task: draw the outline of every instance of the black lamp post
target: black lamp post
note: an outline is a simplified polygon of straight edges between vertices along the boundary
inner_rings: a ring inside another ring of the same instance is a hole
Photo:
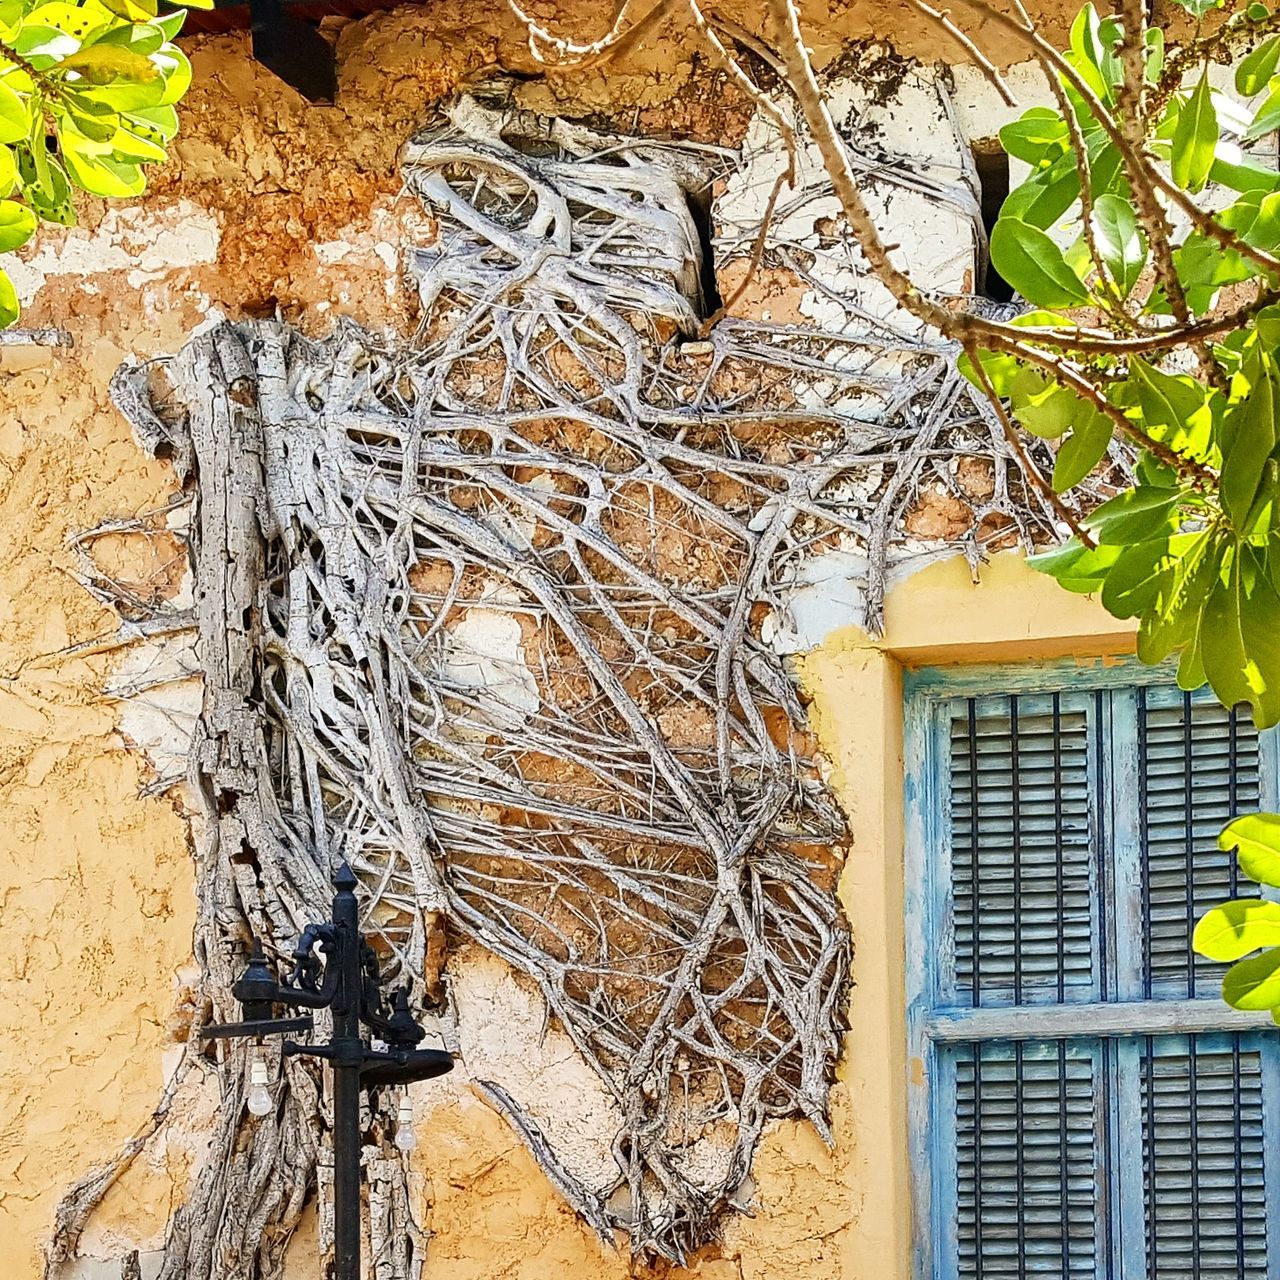
[[[344,861],[335,873],[331,922],[307,925],[295,949],[293,970],[283,984],[278,981],[256,938],[248,964],[231,989],[243,1009],[244,1021],[205,1027],[200,1034],[209,1038],[259,1037],[312,1030],[311,1016],[275,1018],[276,1004],[299,1009],[332,1008],[333,1038],[324,1046],[284,1041],[284,1055],[307,1055],[328,1060],[333,1073],[335,1256],[334,1280],[360,1280],[360,1091],[437,1077],[452,1070],[453,1058],[447,1051],[415,1048],[426,1033],[409,1011],[407,988],[397,989],[389,1009],[382,996],[378,959],[358,929],[357,879]],[[251,1078],[250,1110],[257,1110],[255,1094],[263,1101],[264,1079]],[[363,1036],[361,1024],[387,1046],[376,1051]]]

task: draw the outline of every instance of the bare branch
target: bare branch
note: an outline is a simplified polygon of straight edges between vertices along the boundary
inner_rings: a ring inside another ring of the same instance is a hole
[[[1007,105],[1011,107],[1018,105],[1016,97],[998,68],[973,40],[952,21],[949,10],[938,10],[921,0],[911,0],[913,7],[940,28],[965,51]]]

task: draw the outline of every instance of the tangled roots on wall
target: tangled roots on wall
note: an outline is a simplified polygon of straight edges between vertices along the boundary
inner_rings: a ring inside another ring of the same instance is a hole
[[[481,1083],[564,1195],[603,1238],[678,1259],[708,1239],[746,1178],[764,1124],[802,1116],[827,1136],[827,1093],[839,1047],[851,944],[834,895],[843,822],[819,778],[800,700],[772,637],[814,558],[839,551],[862,563],[872,623],[906,512],[955,457],[978,459],[994,478],[973,527],[995,513],[1026,539],[1044,524],[1000,436],[939,346],[726,319],[693,344],[707,272],[689,198],[726,158],[483,109],[463,99],[449,127],[408,147],[405,180],[440,220],[438,248],[415,261],[424,319],[413,340],[389,344],[347,325],[317,343],[276,322],[228,324],[195,339],[168,367],[165,395],[138,368],[121,371],[115,396],[145,440],[174,458],[194,497],[191,545],[204,705],[191,754],[200,903],[196,940],[208,1017],[231,1017],[227,989],[251,932],[283,955],[326,901],[328,871],[344,857],[364,881],[367,919],[394,979],[447,1004],[441,933],[478,942],[530,981],[605,1089],[615,1122],[608,1179],[587,1171],[499,1080]],[[279,1275],[284,1246],[329,1157],[327,1115],[319,1075],[297,1058],[285,1062],[279,1111],[258,1121],[243,1117],[240,1050],[227,1051],[220,1129],[167,1243],[164,1280],[238,1280]],[[406,1280],[421,1270],[422,1248],[385,1100],[377,1101],[365,1127],[377,1277]],[[100,1186],[91,1176],[66,1201],[53,1254],[66,1257]]]

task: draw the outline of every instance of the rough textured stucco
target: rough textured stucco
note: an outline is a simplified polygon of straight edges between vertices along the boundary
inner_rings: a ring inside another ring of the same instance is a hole
[[[69,575],[65,536],[76,528],[153,501],[170,484],[164,468],[146,460],[105,401],[105,379],[124,348],[105,338],[78,354],[15,372],[11,357],[0,381],[0,814],[0,860],[4,921],[0,936],[0,977],[5,993],[0,1042],[0,1272],[19,1278],[36,1274],[36,1248],[69,1173],[111,1153],[146,1119],[158,1095],[178,970],[188,963],[192,908],[185,826],[165,801],[135,799],[143,766],[117,736],[115,708],[100,696],[107,664],[100,658],[62,658],[58,653],[115,625]],[[135,1180],[136,1205],[124,1198],[117,1207],[145,1235],[172,1192],[164,1170]]]
[[[185,824],[166,799],[137,797],[146,770],[120,739],[118,706],[100,694],[118,660],[65,654],[115,625],[72,578],[67,535],[107,517],[161,507],[174,489],[169,470],[146,459],[106,400],[107,379],[125,356],[171,351],[212,312],[284,310],[301,325],[321,330],[336,312],[399,328],[413,318],[398,275],[398,249],[433,229],[399,198],[394,155],[429,103],[484,67],[532,68],[501,5],[437,4],[342,26],[340,105],[313,109],[247,59],[245,36],[191,41],[196,76],[174,157],[139,207],[120,211],[87,201],[82,229],[43,237],[14,276],[30,301],[26,322],[64,324],[78,343],[71,354],[8,353],[0,386],[0,880],[5,886],[0,966],[10,998],[0,1048],[0,1273],[35,1277],[54,1202],[68,1183],[146,1123],[183,1024],[181,971],[188,962],[192,907]],[[718,1279],[870,1274],[866,1268],[906,1256],[900,1209],[883,1212],[885,1144],[891,1143],[895,1080],[863,1072],[876,1038],[853,1045],[834,1096],[837,1149],[831,1153],[802,1125],[782,1125],[767,1137],[755,1167],[757,1217],[735,1220],[723,1245],[683,1274]],[[502,1120],[455,1082],[425,1104],[418,1161],[431,1243],[427,1277],[626,1276],[629,1267],[572,1217]],[[528,83],[520,94],[535,110],[630,110],[635,128],[732,143],[743,137],[750,113],[718,75],[693,59],[672,32],[611,71]],[[121,1240],[152,1250],[184,1185],[210,1098],[190,1100],[194,1138],[139,1159],[105,1201],[84,1239],[84,1252],[109,1255]],[[905,3],[842,7],[814,40],[819,60],[830,62],[844,39],[893,31],[909,43],[921,27]],[[165,574],[163,542],[131,535],[115,552],[140,581]],[[799,308],[786,282],[759,282],[741,307]],[[304,1230],[293,1248],[293,1275],[315,1275],[314,1239]],[[892,995],[869,971],[863,982],[887,1023]],[[915,45],[927,56],[951,56],[933,35]]]

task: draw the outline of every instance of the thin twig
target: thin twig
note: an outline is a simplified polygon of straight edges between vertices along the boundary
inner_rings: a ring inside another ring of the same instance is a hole
[[[1018,106],[1018,101],[999,69],[971,38],[951,20],[950,11],[933,8],[923,0],[911,0],[913,7],[924,16],[937,25],[960,46],[999,94],[1003,102],[1009,107]]]

